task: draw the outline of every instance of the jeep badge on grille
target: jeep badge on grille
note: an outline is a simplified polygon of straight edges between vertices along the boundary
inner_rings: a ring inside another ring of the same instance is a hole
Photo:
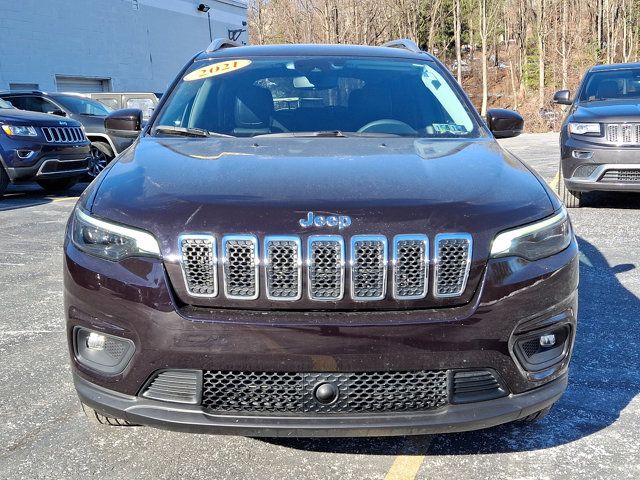
[[[299,220],[300,227],[307,228],[312,226],[321,227],[327,226],[330,227],[337,227],[341,229],[345,228],[351,225],[351,219],[349,216],[341,215],[328,215],[330,216],[315,215],[314,212],[308,212],[307,217]]]

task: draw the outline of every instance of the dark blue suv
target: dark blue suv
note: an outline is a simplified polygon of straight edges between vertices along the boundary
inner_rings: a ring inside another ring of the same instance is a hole
[[[5,192],[9,183],[37,182],[40,186],[49,191],[61,191],[70,188],[88,171],[90,158],[90,144],[80,123],[70,119],[63,119],[54,115],[35,113],[16,109],[10,103],[0,99],[0,196]]]

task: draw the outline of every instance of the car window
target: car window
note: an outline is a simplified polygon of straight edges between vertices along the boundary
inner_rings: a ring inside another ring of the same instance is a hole
[[[12,104],[0,98],[0,109],[8,109],[13,108]]]
[[[111,97],[101,97],[94,100],[104,105],[109,108],[109,109],[114,110],[121,108],[119,104],[119,100],[117,98]]]
[[[111,111],[108,107],[97,101],[78,96],[68,95],[56,96],[55,99],[74,114],[94,116],[107,116]]]
[[[60,107],[44,98],[35,96],[14,96],[9,99],[15,107],[22,110],[27,110],[42,113],[49,113],[60,110]]]
[[[580,101],[592,101],[612,99],[640,98],[640,69],[624,69],[618,70],[591,72],[585,80],[583,88],[580,95]]]
[[[154,109],[155,105],[151,99],[147,98],[129,98],[126,100],[126,104],[125,108],[133,108],[140,109],[143,113],[143,119],[148,120],[152,113]]]
[[[237,136],[252,136],[272,133],[334,131],[363,133],[369,135],[391,135],[421,137],[473,137],[484,135],[458,90],[434,62],[407,59],[323,57],[311,57],[240,59],[218,62],[212,59],[195,63],[170,95],[155,125],[195,128]]]

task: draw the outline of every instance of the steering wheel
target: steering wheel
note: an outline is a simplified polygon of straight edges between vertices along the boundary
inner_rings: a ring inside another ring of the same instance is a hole
[[[381,133],[398,134],[413,135],[418,134],[416,130],[406,123],[398,120],[390,119],[380,119],[368,123],[359,129],[356,133]]]

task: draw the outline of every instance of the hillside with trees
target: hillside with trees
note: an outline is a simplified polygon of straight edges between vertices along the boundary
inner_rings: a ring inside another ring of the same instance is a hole
[[[492,106],[517,109],[526,117],[528,131],[543,131],[559,127],[561,108],[553,105],[551,99],[555,91],[562,88],[575,90],[584,71],[593,64],[637,61],[640,34],[638,0],[478,0],[249,0],[250,41],[255,44],[284,43],[334,43],[378,45],[393,38],[411,38],[424,49],[437,55],[452,71],[482,113]]]

